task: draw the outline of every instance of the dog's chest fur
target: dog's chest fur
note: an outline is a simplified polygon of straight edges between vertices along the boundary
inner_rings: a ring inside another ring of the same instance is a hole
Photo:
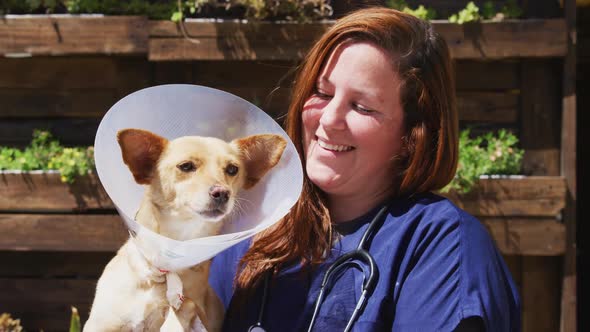
[[[218,234],[223,224],[223,220],[218,222],[211,222],[198,219],[200,218],[185,219],[179,216],[169,215],[161,215],[161,219],[159,225],[159,233],[164,236],[181,241],[194,239],[207,236],[212,236]]]

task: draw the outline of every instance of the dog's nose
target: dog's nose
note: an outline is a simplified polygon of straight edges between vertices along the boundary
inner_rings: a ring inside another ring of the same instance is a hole
[[[224,204],[228,201],[229,197],[229,190],[223,187],[219,186],[212,186],[209,191],[209,194],[215,203],[220,204],[218,205]]]

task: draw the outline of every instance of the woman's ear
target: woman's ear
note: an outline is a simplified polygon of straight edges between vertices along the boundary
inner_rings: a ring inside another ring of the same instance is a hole
[[[236,145],[240,151],[242,160],[246,168],[246,181],[243,188],[248,189],[255,185],[268,171],[278,163],[287,144],[286,140],[279,135],[269,134],[262,134],[250,136],[235,140],[231,143]]]
[[[145,130],[137,129],[124,129],[117,132],[117,139],[121,149],[123,159],[125,163],[129,168],[134,177],[135,181],[139,184],[149,184],[152,179],[159,159],[161,155],[168,143],[168,140],[164,138]]]

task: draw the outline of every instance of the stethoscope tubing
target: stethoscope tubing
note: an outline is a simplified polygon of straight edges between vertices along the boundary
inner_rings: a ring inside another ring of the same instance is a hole
[[[349,265],[356,265],[363,273],[363,285],[361,295],[349,320],[344,331],[347,332],[351,330],[358,317],[362,312],[375,287],[379,277],[379,271],[376,262],[368,250],[373,237],[377,230],[383,224],[389,206],[387,204],[382,207],[371,221],[362,236],[356,249],[344,254],[336,259],[328,268],[325,272],[315,304],[311,320],[308,326],[308,332],[311,332],[325,296],[329,290],[328,287],[333,276],[334,276]],[[264,277],[264,287],[261,305],[257,322],[249,328],[248,332],[263,332],[262,322],[268,295],[269,281],[271,274],[269,270]],[[361,265],[354,261],[361,261],[369,267],[368,277]]]

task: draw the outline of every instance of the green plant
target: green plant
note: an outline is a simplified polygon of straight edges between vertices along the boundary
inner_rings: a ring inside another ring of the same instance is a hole
[[[517,148],[518,138],[513,134],[505,130],[499,130],[497,134],[490,132],[480,136],[474,137],[470,137],[470,130],[466,129],[461,132],[459,138],[459,159],[457,171],[454,180],[441,191],[446,192],[450,190],[455,190],[460,193],[466,193],[471,190],[481,175],[504,175],[519,174],[521,170],[521,164],[524,150]]]
[[[30,145],[23,149],[19,149],[10,147],[0,147],[0,170],[21,170],[25,171],[38,170],[59,170],[62,182],[73,183],[77,175],[85,175],[94,168],[93,147],[84,148],[80,147],[64,147],[47,131],[35,130]]]
[[[0,332],[22,332],[23,330],[22,326],[20,324],[20,319],[13,319],[10,314],[6,313],[2,313],[1,315],[0,313]]]
[[[424,5],[419,5],[417,9],[413,9],[408,5],[406,1],[402,0],[386,0],[386,6],[415,16],[421,19],[426,20],[432,20],[436,18],[436,12],[433,8],[427,7],[422,6]]]
[[[482,18],[479,12],[479,8],[471,0],[466,6],[466,7],[457,13],[452,15],[448,20],[452,23],[463,24],[469,22],[478,21]]]
[[[80,332],[81,330],[81,326],[80,317],[77,308],[76,308],[72,306],[71,309],[72,313],[71,314],[70,325],[69,332]]]
[[[402,12],[410,14],[424,20],[431,20],[435,19],[436,15],[436,11],[435,10],[431,8],[427,8],[422,5],[418,5],[420,6],[416,9],[412,9],[409,7],[404,7]]]
[[[325,18],[332,15],[332,8],[329,4],[329,0],[229,0],[221,3],[216,0],[193,0],[189,1],[178,1],[180,8],[174,12],[171,19],[174,21],[178,21],[185,17],[205,17],[213,15],[236,16],[243,18],[255,20],[270,20],[272,21],[281,20],[302,22],[302,23]]]
[[[488,20],[500,21],[509,18],[517,18],[521,16],[523,12],[516,2],[516,0],[508,0],[502,7],[500,11],[497,10],[493,1],[487,1],[483,3],[481,9],[472,2],[468,3],[465,8],[449,17],[449,21],[453,23],[463,24],[464,23],[483,20],[483,19]]]

